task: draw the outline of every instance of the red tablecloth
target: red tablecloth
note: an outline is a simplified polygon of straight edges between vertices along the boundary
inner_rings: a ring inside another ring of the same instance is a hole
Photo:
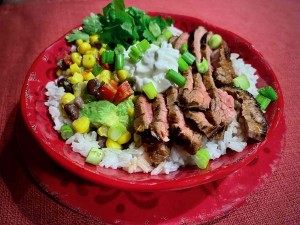
[[[148,0],[127,0],[126,5],[133,5],[144,10],[186,14],[200,18],[223,28],[230,30],[247,39],[263,54],[277,75],[283,91],[285,103],[285,113],[287,127],[286,146],[282,154],[282,160],[277,170],[257,192],[252,194],[244,205],[228,215],[213,222],[215,224],[300,224],[300,155],[298,149],[300,145],[299,113],[300,61],[299,55],[300,51],[299,39],[300,35],[299,17],[300,13],[300,2],[296,0],[283,1],[277,0],[269,1],[265,0],[241,1],[223,0],[225,1],[165,0],[154,1]],[[99,12],[109,1],[32,1],[12,4],[5,4],[0,6],[0,64],[1,71],[0,90],[0,130],[1,134],[0,149],[0,224],[93,224],[98,222],[92,218],[87,218],[68,209],[47,196],[39,189],[24,171],[24,167],[18,154],[14,130],[16,125],[16,118],[19,111],[19,100],[22,84],[27,71],[34,60],[41,51],[71,28],[81,23],[82,18],[92,12]]]

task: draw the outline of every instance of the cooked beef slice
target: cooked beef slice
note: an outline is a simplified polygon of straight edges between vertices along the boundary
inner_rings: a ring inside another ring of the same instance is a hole
[[[170,126],[171,138],[177,143],[186,146],[185,150],[191,154],[195,154],[200,147],[201,147],[202,136],[199,132],[194,131],[186,124],[183,113],[180,109],[176,104],[178,96],[178,89],[172,87],[167,90],[166,95],[167,93],[167,107],[169,111],[168,112],[168,119]]]
[[[212,32],[208,32],[206,36],[206,39],[204,44],[202,44],[201,49],[203,57],[207,60],[208,64],[208,70],[203,76],[203,81],[205,88],[206,86],[207,91],[211,96],[211,98],[213,94],[212,93],[215,88],[216,90],[216,88],[213,77],[213,69],[211,63],[211,59],[212,51],[208,44],[208,41],[213,34]]]
[[[267,131],[267,124],[266,119],[264,114],[261,110],[257,102],[253,96],[248,92],[235,87],[227,86],[226,86],[221,88],[221,89],[225,91],[229,94],[235,99],[241,103],[241,110],[240,121],[243,125],[245,128],[247,136],[253,139],[260,141],[264,139],[266,135]]]
[[[157,142],[157,143],[147,146],[147,151],[151,161],[154,165],[154,166],[158,166],[160,163],[164,161],[169,157],[170,153],[170,149],[166,143],[161,142]]]
[[[202,61],[201,48],[201,40],[203,36],[207,33],[207,31],[204,27],[200,26],[196,28],[193,33],[193,41],[191,45],[192,49],[192,53],[195,55],[197,62],[201,62]]]
[[[152,123],[150,125],[151,134],[156,137],[165,142],[169,142],[169,130],[168,132],[169,127],[168,120],[167,121],[168,112],[163,94],[158,94],[155,100],[152,105],[153,117]]]
[[[183,32],[177,39],[174,45],[174,48],[179,50],[181,48],[182,44],[186,43],[187,45],[190,34],[187,32]]]
[[[215,97],[211,100],[211,117],[213,120],[215,125],[224,126],[226,126],[230,124],[236,116],[236,112],[234,108],[234,100],[232,96],[228,94],[227,93],[226,91],[219,89],[215,89],[214,92]]]
[[[184,115],[187,119],[189,121],[198,128],[199,131],[203,133],[209,138],[213,136],[217,131],[217,127],[209,122],[205,116],[206,115],[202,112],[190,111],[186,111],[184,114]]]
[[[183,76],[187,79],[186,83],[180,90],[179,102],[180,104],[183,108],[200,110],[204,110],[208,108],[209,108],[210,103],[211,99],[209,96],[203,83],[201,75],[198,73],[192,75],[192,71],[191,66],[187,71],[183,73]]]
[[[174,48],[176,41],[178,38],[178,36],[173,36],[169,39],[168,43],[169,41],[170,45],[171,43]]]
[[[232,63],[230,59],[230,51],[225,41],[223,41],[223,42],[219,49],[216,50],[212,53],[211,58],[211,63],[214,69],[213,73],[213,77],[215,81],[218,86],[226,84],[230,84],[232,83],[232,79],[236,77],[236,75],[233,68]]]
[[[141,95],[137,97],[137,98],[134,105],[135,114],[134,125],[135,130],[139,132],[143,132],[148,129],[153,119],[152,105],[149,101],[146,96],[142,95]]]

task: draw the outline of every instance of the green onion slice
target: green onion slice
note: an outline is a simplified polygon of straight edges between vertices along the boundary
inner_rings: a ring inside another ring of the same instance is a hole
[[[104,63],[113,64],[114,62],[115,52],[111,50],[107,50],[103,52],[102,57],[102,63]]]
[[[257,91],[262,95],[272,100],[273,101],[278,99],[278,96],[275,90],[270,86],[266,86],[262,88],[257,89],[259,90]]]
[[[180,53],[182,54],[186,51],[188,50],[188,46],[187,43],[183,43],[181,47],[180,48]]]
[[[104,156],[104,152],[101,150],[97,148],[93,147],[92,147],[89,152],[85,160],[85,162],[95,165],[99,165],[99,164],[103,158]]]
[[[222,37],[220,35],[216,34],[213,34],[215,35],[211,35],[213,36],[209,39],[208,44],[209,45],[211,49],[217,49],[222,43]]]
[[[136,44],[137,48],[142,52],[140,53],[145,53],[151,46],[149,42],[145,39],[140,42]]]
[[[266,109],[270,103],[271,101],[272,100],[260,94],[258,94],[256,98],[257,101],[260,106],[261,110],[266,110]]]
[[[132,46],[128,55],[129,55],[130,59],[135,63],[137,63],[140,59],[141,61],[142,56],[142,52],[135,46]]]
[[[195,60],[195,56],[193,55],[187,51],[186,51],[182,54],[182,58],[185,60],[187,64],[192,65]]]
[[[176,84],[180,87],[182,87],[186,82],[186,78],[179,73],[173,70],[174,69],[169,69],[166,74],[166,79],[167,79],[171,82],[175,83]]]
[[[112,139],[113,141],[117,141],[122,135],[126,133],[127,130],[125,126],[121,124],[119,124],[114,126],[113,126],[109,128],[108,133],[108,138]]]
[[[233,79],[233,82],[234,86],[241,88],[242,90],[246,90],[250,87],[250,83],[247,76],[243,74]]]
[[[183,72],[187,70],[188,69],[188,65],[182,57],[181,56],[178,60],[178,70],[181,72]]]
[[[207,60],[204,58],[203,58],[201,63],[196,62],[196,66],[198,71],[200,74],[204,74],[208,71],[209,67]]]
[[[206,150],[207,149],[202,148],[196,152],[195,157],[195,161],[197,165],[200,169],[204,169],[206,168],[208,164],[210,159],[210,155],[209,154]]]
[[[143,91],[149,99],[154,99],[157,95],[157,91],[155,87],[152,82],[148,82],[150,83],[145,84],[142,88]]]
[[[66,124],[62,126],[60,130],[61,137],[65,140],[69,139],[72,135],[73,136],[74,133],[72,128],[68,125],[67,126]]]
[[[149,25],[149,29],[151,33],[152,33],[154,37],[158,37],[161,33],[161,30],[158,24],[154,21],[150,21]]]
[[[115,57],[115,70],[122,70],[124,67],[125,62],[125,58],[124,54],[121,54],[117,53]]]

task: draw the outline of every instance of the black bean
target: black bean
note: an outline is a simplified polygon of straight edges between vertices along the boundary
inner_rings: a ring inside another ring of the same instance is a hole
[[[82,98],[80,97],[76,97],[74,101],[74,103],[78,108],[82,109],[83,108],[84,102]]]
[[[87,92],[92,95],[96,95],[98,91],[99,87],[101,87],[102,86],[100,82],[97,78],[93,79],[92,79],[88,81],[87,86]]]
[[[98,144],[100,148],[104,148],[106,145],[106,143],[107,137],[102,136],[98,136],[97,141],[98,139]]]
[[[66,104],[64,107],[64,109],[69,118],[74,121],[75,120],[79,118],[80,111],[78,107],[74,104]]]
[[[68,92],[73,93],[73,90],[71,82],[66,78],[64,77],[60,79],[59,79],[57,83],[57,84],[59,87],[63,87],[65,90],[65,92]]]
[[[57,65],[61,70],[65,70],[68,69],[69,66],[65,63],[63,58],[60,58],[59,60],[58,58]]]

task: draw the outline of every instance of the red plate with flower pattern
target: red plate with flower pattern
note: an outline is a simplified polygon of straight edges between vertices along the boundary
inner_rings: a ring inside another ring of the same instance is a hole
[[[70,47],[67,44],[63,36],[41,53],[34,62],[29,70],[24,83],[21,96],[21,108],[24,119],[29,129],[48,155],[52,157],[57,163],[79,176],[90,181],[115,187],[120,189],[140,191],[171,190],[176,190],[189,188],[220,179],[245,166],[253,160],[257,155],[259,151],[267,146],[272,147],[272,137],[283,114],[283,98],[279,83],[274,73],[269,65],[262,55],[249,42],[235,34],[207,23],[199,19],[181,15],[169,15],[161,13],[151,13],[154,15],[171,16],[175,21],[175,26],[182,30],[190,32],[196,27],[200,25],[205,26],[207,29],[219,34],[226,40],[232,52],[237,53],[248,63],[255,67],[260,78],[257,86],[270,85],[275,89],[279,96],[278,100],[269,106],[266,113],[269,129],[265,140],[259,143],[251,142],[241,153],[228,151],[228,154],[210,162],[209,166],[204,170],[200,170],[194,167],[184,168],[166,175],[161,175],[153,176],[141,173],[131,174],[121,170],[108,169],[90,165],[85,163],[83,157],[72,151],[70,146],[65,144],[56,131],[52,128],[53,124],[47,108],[44,104],[46,100],[45,91],[45,85],[50,81],[55,79],[56,60],[69,51]]]

